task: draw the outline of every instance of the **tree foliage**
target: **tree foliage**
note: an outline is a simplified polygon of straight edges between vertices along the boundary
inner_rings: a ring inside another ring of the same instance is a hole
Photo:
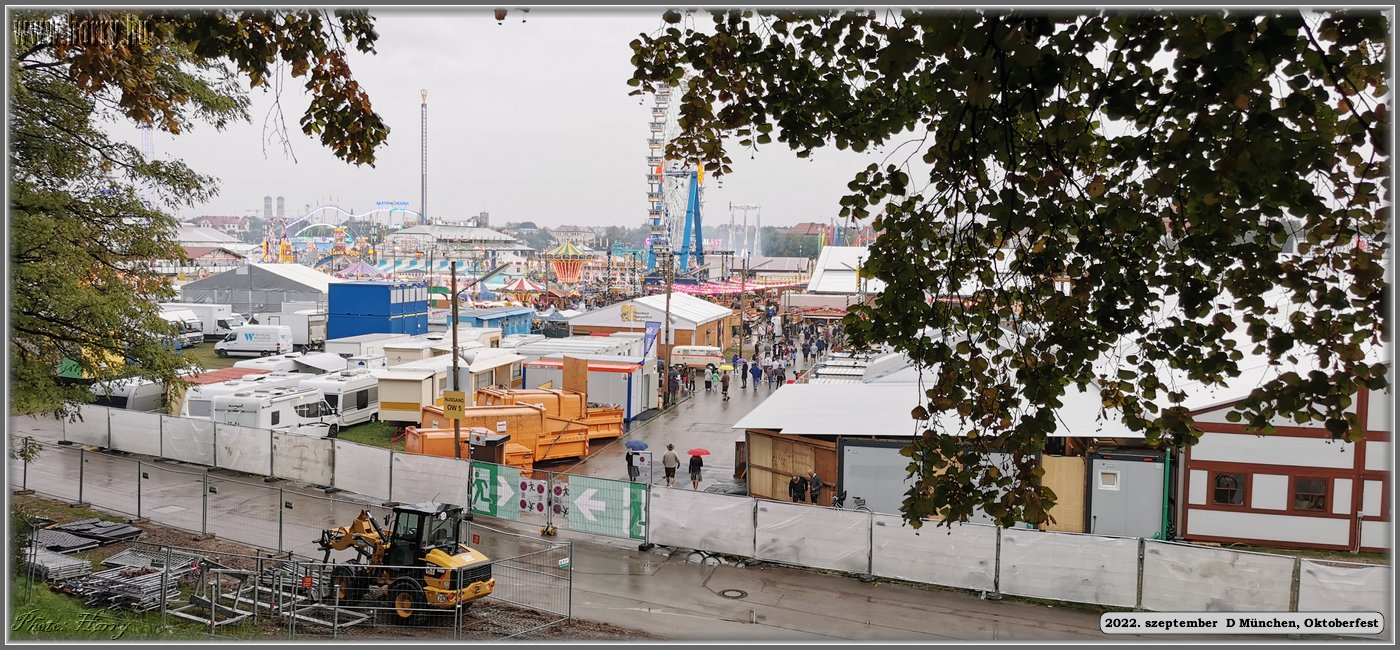
[[[887,152],[851,181],[841,214],[872,219],[878,234],[862,272],[888,284],[872,307],[854,309],[845,326],[856,344],[889,342],[929,369],[931,381],[914,417],[929,420],[928,432],[906,449],[916,481],[903,504],[906,521],[963,520],[978,508],[1002,522],[1044,522],[1056,496],[1042,485],[1034,456],[1044,450],[1067,394],[1088,387],[1101,395],[1100,416],[1118,419],[1153,445],[1189,446],[1201,435],[1185,402],[1185,384],[1220,385],[1257,357],[1278,366],[1230,415],[1253,431],[1270,432],[1274,417],[1323,422],[1336,437],[1362,435],[1348,407],[1359,387],[1386,388],[1385,368],[1371,351],[1388,331],[1382,305],[1389,202],[1389,26],[1382,12],[1185,11],[717,12],[707,28],[681,27],[697,17],[668,11],[663,28],[633,41],[636,93],[694,74],[680,101],[683,132],[667,155],[703,162],[716,176],[730,171],[725,138],[755,149],[777,138],[804,157],[825,146]],[[1299,254],[1284,254],[1289,237],[1299,240]],[[994,451],[1010,456],[1006,468],[991,462]]]
[[[370,53],[377,37],[365,12],[237,11],[150,13],[75,11],[15,13],[10,61],[11,163],[10,189],[12,294],[11,396],[13,412],[68,414],[73,404],[92,400],[85,386],[60,382],[55,373],[64,358],[73,361],[87,378],[98,380],[137,374],[175,383],[188,361],[171,350],[169,325],[157,315],[154,302],[173,297],[174,291],[153,266],[154,261],[182,259],[169,209],[201,203],[218,190],[215,179],[196,173],[181,162],[148,159],[137,148],[111,137],[105,125],[122,119],[178,135],[202,122],[217,128],[248,117],[247,85],[266,86],[288,69],[293,77],[305,77],[310,100],[301,120],[302,129],[349,163],[369,165],[389,132],[345,64],[347,46]]]

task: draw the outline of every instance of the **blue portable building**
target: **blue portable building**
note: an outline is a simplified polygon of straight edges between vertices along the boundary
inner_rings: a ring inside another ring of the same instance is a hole
[[[535,309],[530,307],[500,307],[491,308],[459,310],[459,324],[476,327],[487,328],[499,328],[504,336],[515,334],[531,334],[532,322],[536,315]]]
[[[426,283],[405,281],[364,281],[332,284],[329,291],[327,326],[327,337],[332,339],[373,333],[422,334],[427,332],[428,290]]]

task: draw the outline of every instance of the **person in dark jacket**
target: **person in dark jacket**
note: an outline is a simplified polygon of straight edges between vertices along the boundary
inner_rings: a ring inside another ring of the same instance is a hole
[[[703,463],[701,456],[697,455],[691,455],[689,462],[689,472],[692,483],[693,489],[697,491],[702,479],[701,474]]]
[[[801,503],[805,501],[808,491],[808,482],[804,476],[799,474],[792,477],[789,484],[789,494],[793,502]]]

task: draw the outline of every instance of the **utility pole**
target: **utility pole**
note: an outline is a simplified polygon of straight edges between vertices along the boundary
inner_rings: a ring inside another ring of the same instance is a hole
[[[428,225],[427,198],[427,131],[428,107],[426,99],[427,95],[426,88],[420,91],[421,97],[421,181],[420,209],[423,225]]]
[[[450,324],[452,336],[452,385],[454,391],[460,391],[458,332],[459,302],[457,292],[457,263],[454,259],[450,264],[451,278],[451,320]],[[454,417],[453,421],[454,437],[454,451],[456,459],[461,460],[461,452],[460,419]]]

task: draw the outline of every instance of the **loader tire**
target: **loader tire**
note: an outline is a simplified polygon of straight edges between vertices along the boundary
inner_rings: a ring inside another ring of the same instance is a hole
[[[364,598],[367,579],[360,567],[348,563],[334,569],[332,573],[332,586],[334,590],[331,597],[333,605],[337,600],[343,606],[358,605]]]
[[[393,613],[393,620],[402,625],[418,625],[424,622],[428,615],[423,586],[416,579],[404,577],[395,581],[390,589],[390,602]]]

